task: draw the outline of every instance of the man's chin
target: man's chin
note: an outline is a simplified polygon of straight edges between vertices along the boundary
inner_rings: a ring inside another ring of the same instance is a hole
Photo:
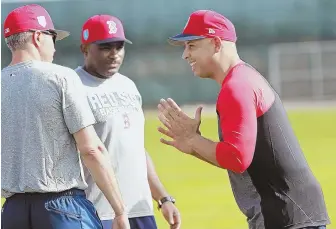
[[[211,78],[207,75],[203,74],[197,74],[195,73],[193,74],[199,78],[204,79],[206,79]]]
[[[107,71],[102,74],[101,75],[105,78],[110,78],[118,72],[118,70],[116,69],[111,70]]]
[[[199,73],[194,71],[193,73],[194,75],[195,76],[199,78],[208,78],[203,75]]]

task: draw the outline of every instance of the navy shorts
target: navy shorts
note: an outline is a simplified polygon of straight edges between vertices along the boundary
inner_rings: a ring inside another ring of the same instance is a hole
[[[102,224],[92,203],[87,199],[83,190],[73,189],[59,193],[32,193],[16,194],[7,199],[3,206],[1,218],[1,229],[63,229],[67,228],[76,229],[101,229],[103,228]]]
[[[144,216],[146,217],[141,217],[129,218],[130,225],[131,229],[157,229],[156,221],[155,220],[154,216]],[[112,227],[112,220],[102,220],[103,225],[103,229],[111,229]]]

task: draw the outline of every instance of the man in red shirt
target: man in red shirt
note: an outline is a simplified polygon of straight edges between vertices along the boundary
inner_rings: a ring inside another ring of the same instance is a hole
[[[168,39],[172,45],[184,45],[183,58],[191,65],[193,73],[202,78],[209,78],[215,80],[221,87],[218,97],[217,106],[219,142],[214,142],[202,136],[199,130],[201,118],[201,106],[197,109],[195,118],[188,117],[172,99],[162,100],[158,106],[160,120],[167,128],[159,127],[159,131],[173,140],[160,139],[162,143],[172,146],[185,153],[189,154],[218,167],[227,169],[235,198],[240,209],[246,215],[250,228],[283,229],[294,229],[305,228],[324,229],[326,225],[330,223],[320,185],[312,173],[309,167],[288,119],[284,108],[278,95],[260,73],[239,58],[235,43],[237,39],[234,26],[227,18],[213,11],[201,10],[192,13],[182,33]]]

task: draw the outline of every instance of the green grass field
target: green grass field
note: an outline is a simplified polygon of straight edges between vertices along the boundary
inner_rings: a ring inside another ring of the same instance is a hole
[[[146,134],[146,146],[151,155],[156,167],[158,174],[168,190],[177,200],[177,205],[181,213],[182,219],[182,229],[246,229],[247,225],[244,217],[238,208],[234,200],[229,183],[226,171],[211,166],[205,163],[183,154],[169,147],[163,145],[159,142],[160,134],[155,130],[159,124],[155,116],[147,115]],[[336,198],[334,193],[336,186],[335,182],[336,172],[335,166],[336,156],[336,143],[331,142],[336,140],[336,110],[322,110],[308,111],[303,110],[301,111],[291,111],[289,115],[295,131],[299,139],[308,161],[312,169],[322,186],[324,193],[329,215],[334,223],[329,226],[328,229],[336,229]],[[201,129],[203,134],[212,139],[217,139],[217,123],[215,117],[203,116]],[[169,229],[161,214],[161,213],[155,210],[156,217],[159,229]]]

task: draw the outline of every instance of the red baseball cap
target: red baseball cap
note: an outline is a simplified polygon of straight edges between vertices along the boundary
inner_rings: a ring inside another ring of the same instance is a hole
[[[118,18],[108,15],[94,15],[87,20],[84,24],[82,28],[81,40],[82,44],[86,44],[93,43],[100,44],[113,42],[120,41],[124,41],[132,45],[132,42],[125,38],[124,30],[123,26],[121,22]]]
[[[182,33],[169,38],[168,41],[170,44],[177,45],[183,45],[185,41],[189,41],[194,40],[215,37],[219,37],[223,40],[234,42],[236,42],[237,38],[234,26],[231,21],[222,15],[216,12],[209,10],[199,10],[194,12],[190,15],[186,25],[184,28]]]
[[[48,12],[42,6],[35,4],[31,4],[29,5],[25,5],[17,8],[10,12],[7,16],[4,23],[4,34],[5,38],[6,38],[14,34],[30,31],[36,31],[34,30],[45,31],[51,31],[57,33],[56,40],[60,40],[70,35],[70,33],[66,31],[60,30],[55,29],[51,18]]]

